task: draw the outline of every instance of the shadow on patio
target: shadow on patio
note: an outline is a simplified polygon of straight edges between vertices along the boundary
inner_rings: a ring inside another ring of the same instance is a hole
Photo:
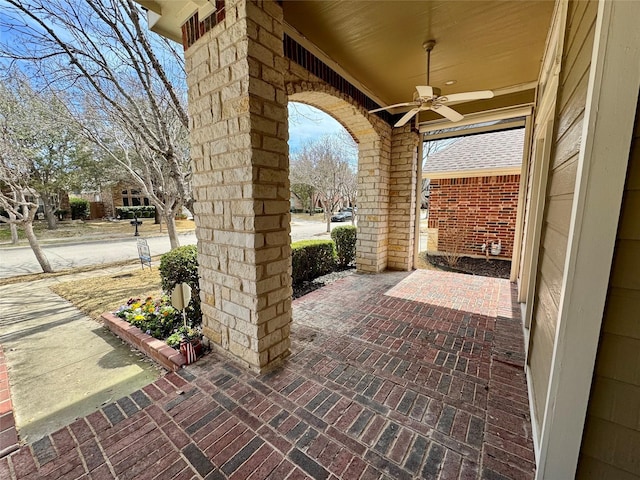
[[[524,380],[522,338],[518,306],[513,299],[513,287],[505,280],[422,270],[374,275],[352,275],[295,301],[292,354],[285,367],[262,377],[240,369],[232,363],[213,354],[177,374],[171,374],[67,427],[0,460],[1,478],[22,478],[34,473],[39,478],[180,478],[287,479],[300,478],[390,479],[415,478],[470,479],[533,478],[534,463],[526,385]]]

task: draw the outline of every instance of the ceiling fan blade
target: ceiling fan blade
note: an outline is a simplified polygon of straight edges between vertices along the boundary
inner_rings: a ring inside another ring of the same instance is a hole
[[[433,98],[434,96],[434,88],[430,86],[416,86],[416,91],[417,91],[420,98]]]
[[[447,106],[442,104],[433,105],[431,109],[437,113],[443,116],[449,120],[453,122],[457,122],[465,118],[461,114]]]
[[[477,91],[460,93],[448,95],[443,95],[440,100],[441,101],[449,103],[450,102],[455,102],[476,100],[485,99],[489,99],[494,97],[494,93],[489,90],[484,91]]]
[[[413,108],[404,115],[401,118],[394,126],[395,127],[399,127],[403,126],[416,114],[420,111],[422,110],[426,110],[426,108]]]
[[[394,108],[410,106],[417,106],[421,103],[414,101],[411,102],[407,102],[395,104],[384,107],[379,108],[377,109],[371,110],[367,113],[375,113],[381,111],[389,110]]]

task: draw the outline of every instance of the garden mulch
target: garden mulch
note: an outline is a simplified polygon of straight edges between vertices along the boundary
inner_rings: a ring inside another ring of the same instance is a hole
[[[523,341],[515,290],[509,281],[436,271],[421,270],[370,275],[352,274],[293,302],[292,354],[283,367],[262,375],[242,369],[225,357],[211,354],[179,372],[172,373],[1,459],[0,477],[14,480],[23,478],[256,479],[312,478],[316,479],[505,478],[532,479],[535,467],[524,368]]]
[[[433,266],[448,271],[467,274],[506,279],[510,278],[511,268],[511,261],[502,259],[491,258],[487,260],[486,258],[475,258],[463,256],[458,259],[455,265],[451,265],[447,262],[446,257],[437,255],[428,255],[424,254],[424,259]]]

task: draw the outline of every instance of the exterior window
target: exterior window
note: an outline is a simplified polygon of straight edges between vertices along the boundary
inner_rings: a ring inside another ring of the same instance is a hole
[[[130,206],[140,206],[144,205],[146,206],[150,205],[149,198],[145,197],[141,190],[135,189],[122,189],[122,205],[127,207]]]

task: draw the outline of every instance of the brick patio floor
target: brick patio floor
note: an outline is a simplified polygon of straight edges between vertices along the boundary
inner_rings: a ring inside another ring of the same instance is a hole
[[[169,374],[150,385],[0,460],[0,478],[239,479],[401,479],[418,478],[459,479],[531,479],[535,469],[524,368],[519,310],[508,281],[423,270],[373,275],[352,275],[294,301],[293,352],[284,368],[262,376],[241,369],[232,362],[212,354],[176,374]]]

